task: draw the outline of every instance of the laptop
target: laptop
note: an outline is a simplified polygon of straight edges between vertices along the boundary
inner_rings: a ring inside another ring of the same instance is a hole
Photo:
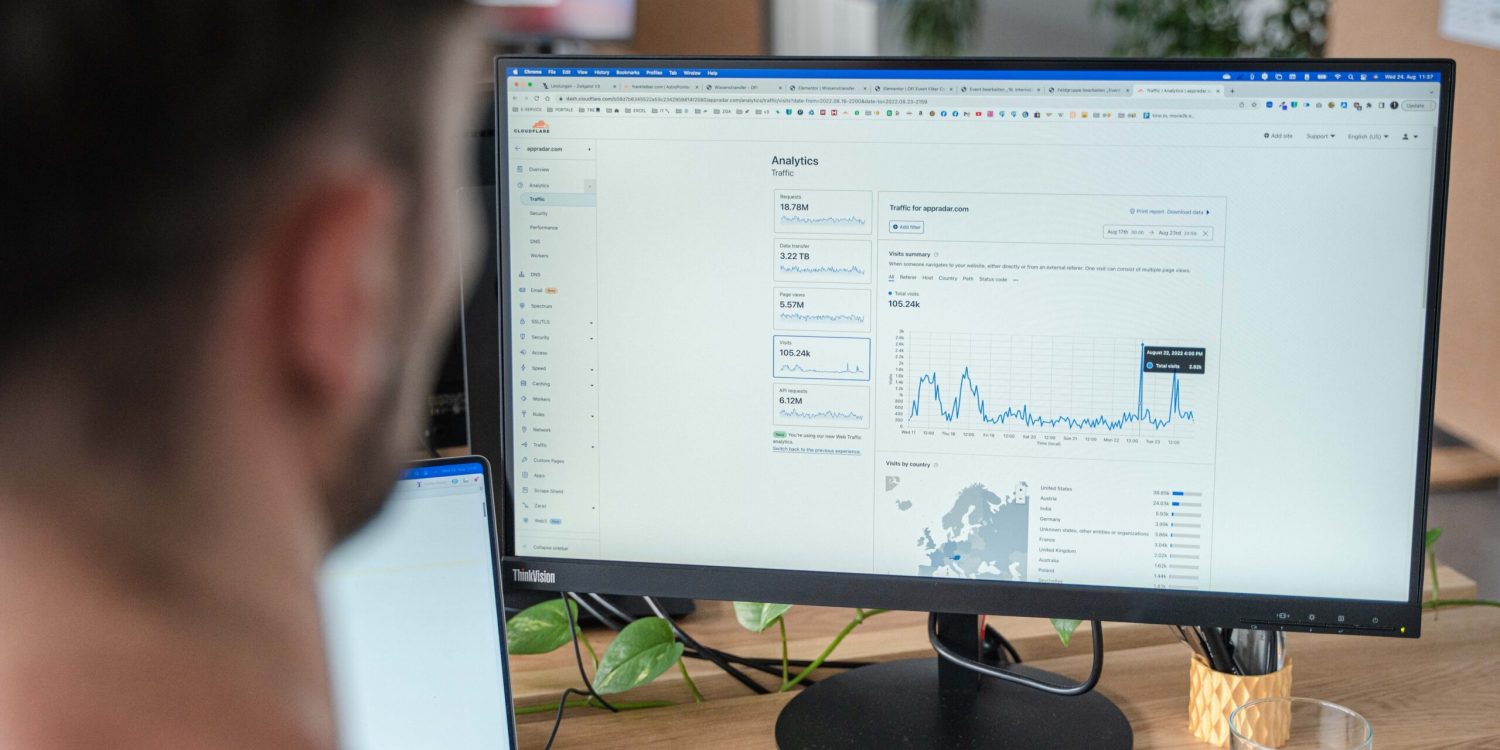
[[[331,553],[321,572],[319,590],[334,702],[342,746],[345,750],[515,748],[500,588],[498,584],[494,508],[489,468],[484,458],[472,456],[416,462],[405,467],[381,515]]]

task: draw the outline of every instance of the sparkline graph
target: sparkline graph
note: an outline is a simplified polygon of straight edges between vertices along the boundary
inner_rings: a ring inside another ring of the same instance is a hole
[[[867,372],[858,365],[847,363],[835,369],[831,368],[827,369],[804,366],[798,363],[783,363],[777,369],[777,373],[786,374],[831,375],[843,375],[862,376]]]
[[[779,219],[780,223],[784,226],[806,226],[861,227],[867,225],[867,220],[857,216],[834,216],[804,217],[796,215],[782,214]]]
[[[855,313],[825,314],[809,314],[793,312],[781,312],[778,316],[780,320],[787,322],[802,323],[821,323],[841,325],[852,324],[863,324],[867,318],[863,315]]]
[[[791,276],[820,277],[825,276],[840,276],[863,277],[867,275],[867,270],[857,265],[843,266],[831,266],[827,265],[817,266],[787,265],[782,263],[777,269],[780,274]]]
[[[772,395],[773,423],[783,426],[850,428],[861,429],[868,427],[870,416],[870,389],[865,386],[795,383],[774,385]]]

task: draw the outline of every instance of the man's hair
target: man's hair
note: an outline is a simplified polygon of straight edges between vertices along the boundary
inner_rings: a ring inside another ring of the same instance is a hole
[[[191,330],[197,304],[212,299],[217,277],[233,261],[232,250],[259,210],[274,196],[276,178],[295,173],[295,151],[344,138],[365,145],[404,173],[420,164],[426,116],[420,104],[435,67],[440,38],[463,7],[459,0],[255,0],[240,2],[6,0],[0,7],[0,154],[4,154],[0,242],[0,384],[14,365],[43,356],[90,360],[89,347],[113,348],[119,359],[146,363],[136,380],[170,365],[153,357],[190,346],[171,338]],[[131,379],[100,371],[120,388]],[[109,341],[132,336],[127,346]]]

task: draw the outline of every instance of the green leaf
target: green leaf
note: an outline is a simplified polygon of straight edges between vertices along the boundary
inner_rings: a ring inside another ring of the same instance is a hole
[[[733,605],[736,616],[740,624],[749,631],[757,633],[762,632],[771,625],[792,607],[788,604],[773,604],[735,601]]]
[[[507,649],[509,653],[519,655],[548,653],[569,642],[571,638],[567,613],[563,608],[563,599],[548,600],[530,607],[515,615],[507,621]],[[571,609],[575,623],[577,619],[577,605],[570,601],[566,605]]]
[[[1442,527],[1435,527],[1427,530],[1425,538],[1425,545],[1428,549],[1432,547],[1440,537],[1443,531]]]
[[[606,650],[593,679],[594,690],[601,694],[619,693],[650,682],[667,670],[682,657],[684,646],[676,641],[671,626],[658,616],[636,620],[624,628]]]
[[[1061,641],[1065,647],[1069,647],[1071,637],[1074,632],[1082,621],[1075,619],[1062,619],[1052,618],[1051,621]]]

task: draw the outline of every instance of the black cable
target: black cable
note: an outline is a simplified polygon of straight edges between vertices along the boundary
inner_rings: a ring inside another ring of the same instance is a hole
[[[937,636],[937,614],[932,612],[929,616],[928,627],[929,642],[940,658],[980,674],[1055,695],[1074,696],[1085,694],[1096,686],[1102,673],[1103,657],[1102,623],[1098,620],[1091,620],[1093,657],[1090,675],[1085,681],[1071,685],[1061,685],[1025,676],[1004,668],[990,666],[955,652]]]
[[[613,706],[596,691],[586,673],[582,661],[578,635],[579,630],[573,616],[572,607],[568,606],[569,602],[567,594],[563,593],[559,595],[563,599],[565,613],[569,624],[571,638],[575,655],[575,659],[579,673],[589,696],[599,701],[605,708],[614,713],[618,713],[618,709]]]
[[[782,660],[772,657],[744,657],[713,647],[706,647],[728,661],[745,665],[762,664],[779,668]],[[635,618],[621,610],[606,598],[598,594],[587,594],[601,606],[607,609],[615,616],[627,623],[632,622]],[[849,669],[872,665],[874,662],[827,660],[820,666],[836,669]],[[805,667],[812,665],[812,660],[800,659],[793,659],[788,662],[788,666]],[[686,654],[693,658],[708,660],[707,656],[695,652]]]
[[[985,629],[987,637],[992,636],[1001,649],[1007,653],[1012,663],[1019,664],[1024,662],[1012,643],[1007,639],[997,629],[990,625],[986,625]]]
[[[628,617],[623,624],[618,624],[585,601],[582,597],[575,593],[569,593],[568,595],[581,609],[604,625],[612,630],[618,631],[624,628],[624,624],[628,624],[632,621]]]
[[[782,663],[779,659],[773,659],[760,660],[743,657],[709,648],[719,657],[733,664],[737,663],[744,667],[764,673],[780,680],[783,675],[781,667]],[[707,656],[690,650],[685,650],[683,655],[694,658],[709,660]],[[801,679],[803,683],[815,684],[811,677]],[[794,671],[789,675],[794,677],[799,673]],[[794,665],[788,663],[789,670]]]
[[[570,630],[570,637],[575,655],[575,661],[586,690],[581,691],[571,687],[564,689],[559,699],[559,704],[554,719],[554,723],[543,750],[550,750],[560,729],[560,725],[565,713],[568,696],[574,694],[590,699],[597,699],[602,706],[612,712],[618,713],[618,709],[612,705],[596,692],[584,669],[579,643],[578,630],[569,601],[570,593],[560,593]]]
[[[735,679],[757,694],[769,694],[770,690],[756,682],[730,664],[715,651],[705,647],[685,632],[673,619],[669,617],[653,597],[646,596],[642,598],[655,614],[665,620],[678,638],[686,645],[704,654],[706,658]]]
[[[550,750],[554,742],[560,728],[560,724],[565,710],[567,697],[571,694],[576,694],[586,698],[590,695],[586,692],[569,687],[564,689],[559,700],[559,705],[554,719],[554,723],[544,747],[544,750]]]

